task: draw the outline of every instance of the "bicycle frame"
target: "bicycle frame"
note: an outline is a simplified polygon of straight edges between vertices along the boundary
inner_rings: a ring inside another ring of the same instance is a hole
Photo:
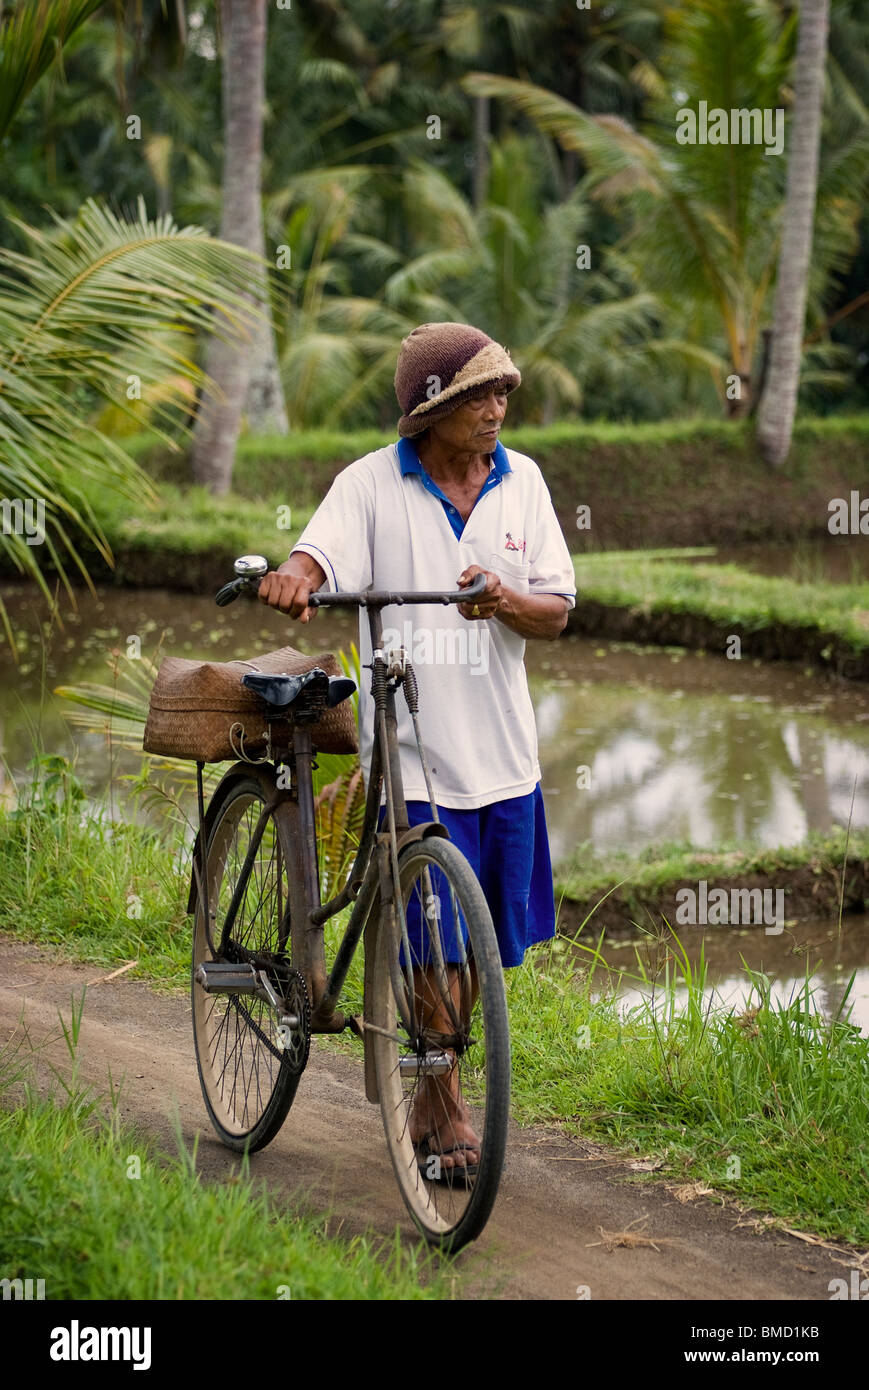
[[[320,900],[313,784],[314,753],[309,725],[293,723],[290,746],[274,750],[275,770],[289,763],[292,785],[263,808],[254,831],[222,928],[220,952],[226,947],[249,880],[263,834],[276,804],[284,805],[289,816],[293,861],[287,865],[288,898],[282,937],[291,934],[293,963],[305,976],[312,1007],[311,1032],[340,1032],[349,1026],[366,1040],[366,1092],[370,1100],[377,1100],[364,1021],[347,1017],[336,1007],[354,955],[365,932],[366,998],[376,930],[385,911],[407,941],[403,902],[399,888],[398,855],[406,843],[431,835],[449,836],[437,819],[410,828],[400,767],[395,697],[404,676],[403,669],[388,668],[382,649],[382,609],[393,604],[466,602],[479,596],[486,584],[481,575],[469,588],[447,596],[440,592],[406,593],[375,591],[312,594],[309,606],[365,606],[371,635],[375,736],[360,842],[344,888],[325,905]],[[207,938],[214,955],[204,862],[208,825],[202,795],[202,764],[197,764],[200,814],[199,866],[194,852],[194,883],[203,900]],[[355,904],[327,979],[324,938],[324,923],[355,899]],[[384,790],[387,827],[380,833],[377,828]],[[379,894],[381,914],[371,914]],[[277,710],[270,718],[275,722],[285,717]]]

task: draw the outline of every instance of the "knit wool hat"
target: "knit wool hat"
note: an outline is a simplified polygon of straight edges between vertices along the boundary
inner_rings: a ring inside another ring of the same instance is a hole
[[[421,433],[432,423],[443,418],[470,399],[485,393],[496,384],[509,393],[521,383],[521,377],[507,351],[478,329],[461,323],[437,322],[419,325],[402,341],[394,381],[396,395],[403,412],[397,429],[401,436],[412,437]]]

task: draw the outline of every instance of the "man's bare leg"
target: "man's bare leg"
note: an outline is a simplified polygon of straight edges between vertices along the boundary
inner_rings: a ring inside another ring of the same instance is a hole
[[[470,1112],[460,1093],[460,1073],[455,1062],[449,1076],[428,1076],[423,1079],[414,1100],[410,1120],[411,1140],[416,1143],[428,1138],[432,1152],[444,1151],[441,1163],[444,1170],[478,1164],[481,1142],[470,1122]],[[443,981],[435,967],[413,970],[417,1015],[424,1027],[438,1033],[451,1034],[456,1031],[456,1019],[467,1020],[479,993],[476,968],[473,962],[470,966],[470,1000],[462,998],[461,976],[455,966],[446,965],[449,1001],[444,998]],[[460,1143],[473,1147],[447,1152]],[[454,1057],[454,1050],[446,1047],[445,1052]]]

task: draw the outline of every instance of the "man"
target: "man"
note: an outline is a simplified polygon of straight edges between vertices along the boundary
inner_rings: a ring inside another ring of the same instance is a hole
[[[475,604],[383,610],[385,635],[392,613],[401,624],[392,634],[407,647],[419,684],[421,724],[440,818],[477,874],[492,913],[504,967],[519,965],[528,946],[555,934],[553,886],[537,755],[536,730],[523,659],[526,638],[555,639],[563,630],[576,593],[571,560],[539,468],[531,459],[499,444],[508,395],[522,380],[507,352],[476,328],[454,322],[419,325],[401,344],[394,385],[403,413],[398,425],[400,441],[361,458],[340,473],[286,562],[261,582],[259,599],[306,623],[317,615],[307,604],[312,591],[365,589],[438,590],[467,587],[478,573],[486,574],[486,588]],[[442,1156],[443,1168],[475,1169],[480,1149],[464,1103],[449,1083],[432,1077],[413,1114],[414,1138]],[[408,711],[397,703],[401,769],[411,826],[432,817]],[[372,749],[371,695],[363,685],[359,709],[362,767],[368,773]],[[372,660],[367,620],[359,616],[362,663]]]

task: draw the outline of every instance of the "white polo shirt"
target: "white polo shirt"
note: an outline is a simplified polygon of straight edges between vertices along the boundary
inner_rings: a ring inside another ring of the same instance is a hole
[[[504,585],[521,593],[558,593],[574,607],[576,590],[570,556],[540,470],[531,458],[498,445],[488,483],[458,537],[439,496],[429,490],[422,472],[403,472],[397,443],[366,455],[342,470],[294,548],[310,554],[326,572],[328,590],[456,590],[459,575],[472,563],[497,573]],[[466,621],[454,605],[394,605],[382,610],[384,647],[405,645],[419,685],[419,721],[437,803],[446,808],[470,809],[531,793],[540,779],[536,730],[524,664],[525,640],[496,619]],[[404,694],[399,691],[396,701],[402,776],[407,801],[428,801]],[[369,673],[364,670],[359,702],[361,761],[367,779],[373,745],[373,709]],[[371,647],[367,613],[360,609],[360,650],[363,663],[371,663]],[[412,452],[402,445],[406,468]]]

